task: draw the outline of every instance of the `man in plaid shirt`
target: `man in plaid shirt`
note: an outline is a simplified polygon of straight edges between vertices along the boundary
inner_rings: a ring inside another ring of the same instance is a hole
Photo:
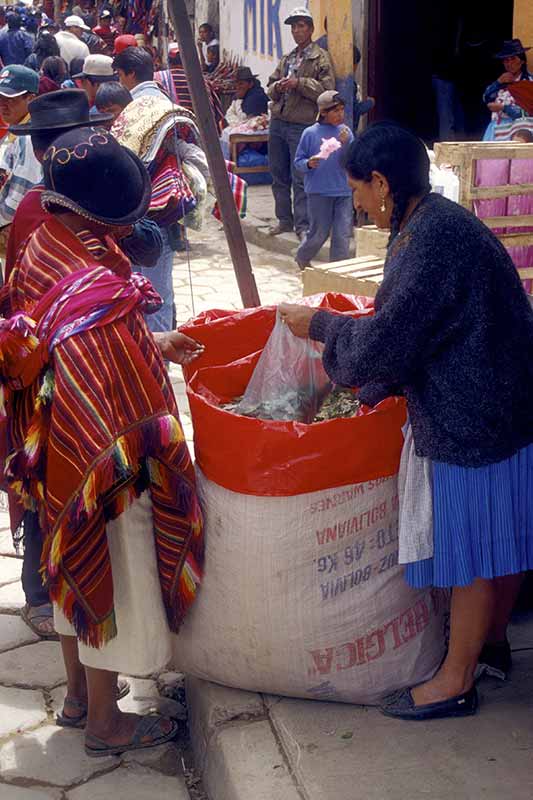
[[[30,137],[18,137],[8,134],[3,141],[0,148],[0,257],[5,255],[9,228],[19,204],[27,191],[40,182],[42,174],[41,167],[34,154]],[[7,123],[12,125],[21,123],[29,119],[28,104],[38,93],[39,75],[32,70],[20,65],[9,65],[0,71],[0,114]]]

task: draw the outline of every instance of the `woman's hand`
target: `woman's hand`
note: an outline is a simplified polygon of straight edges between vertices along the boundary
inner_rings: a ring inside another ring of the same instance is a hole
[[[160,332],[154,333],[154,338],[160,349],[164,359],[178,364],[184,365],[188,364],[201,355],[205,350],[204,346],[193,339],[177,331],[171,331],[167,332]]]
[[[492,112],[498,113],[504,110],[504,103],[495,102],[491,102],[487,104],[487,108]]]
[[[311,169],[317,169],[320,164],[322,159],[321,159],[317,156],[310,158],[307,163],[308,168]]]
[[[507,84],[512,83],[515,81],[515,77],[512,73],[508,72],[504,72],[498,79],[498,83],[503,84]]]
[[[296,336],[302,338],[308,338],[311,320],[316,312],[316,309],[301,305],[283,303],[278,308],[280,316],[283,322],[287,324],[292,333]]]

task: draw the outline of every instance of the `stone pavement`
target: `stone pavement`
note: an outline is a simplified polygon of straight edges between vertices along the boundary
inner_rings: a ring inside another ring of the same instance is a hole
[[[61,706],[65,691],[65,678],[59,643],[40,641],[18,616],[25,600],[20,583],[22,561],[12,546],[7,513],[2,509],[0,515],[0,800],[110,800],[145,800],[151,793],[155,797],[176,800],[190,800],[184,776],[190,777],[190,770],[184,766],[183,752],[188,747],[185,739],[147,751],[97,759],[86,758],[83,749],[83,731],[58,728],[54,723],[54,716]],[[130,679],[132,693],[120,703],[125,711],[145,711],[154,708],[184,720],[186,710],[174,698],[179,696],[182,677],[174,673],[163,673],[148,680]]]
[[[190,730],[196,765],[210,800],[409,800],[532,800],[533,790],[533,618],[512,626],[510,640],[515,651],[512,677],[508,684],[484,677],[480,682],[481,712],[475,717],[424,722],[406,722],[385,718],[374,708],[261,695],[235,690],[191,678],[186,682]]]

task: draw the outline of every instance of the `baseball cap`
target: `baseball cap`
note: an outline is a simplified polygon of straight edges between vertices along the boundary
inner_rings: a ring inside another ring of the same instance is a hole
[[[21,96],[27,93],[38,94],[39,86],[39,75],[35,71],[21,65],[13,64],[3,68],[0,72],[0,95],[8,97],[16,97]]]
[[[179,44],[176,42],[170,42],[168,46],[168,54],[174,54],[179,53]]]
[[[286,19],[285,18],[284,24],[289,25],[299,20],[303,20],[314,24],[314,20],[312,15],[309,10],[305,7],[296,7]]]
[[[116,56],[128,47],[138,47],[138,42],[134,35],[130,34],[124,34],[119,36],[115,39],[113,52]]]
[[[341,104],[344,106],[345,102],[342,96],[336,90],[327,90],[318,96],[317,103],[319,112],[318,117],[322,114]]]
[[[83,64],[83,68],[82,72],[72,76],[75,79],[91,77],[103,81],[109,81],[116,80],[116,76],[113,70],[113,61],[112,57],[101,54],[93,54],[86,57]]]
[[[100,12],[99,17],[100,19],[105,18],[107,18],[112,16],[111,12],[107,9],[104,10]]]
[[[70,15],[64,20],[64,24],[65,28],[72,27],[78,27],[84,30],[90,31],[89,25],[88,27],[81,17],[76,15]]]

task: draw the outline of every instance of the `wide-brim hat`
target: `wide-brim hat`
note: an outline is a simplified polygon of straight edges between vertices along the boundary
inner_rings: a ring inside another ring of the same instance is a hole
[[[81,89],[62,89],[39,96],[28,104],[28,109],[30,116],[30,122],[10,126],[9,131],[16,135],[29,135],[33,132],[41,131],[66,130],[77,127],[84,127],[106,123],[113,119],[113,114],[97,113],[91,115],[87,94]]]
[[[291,25],[298,20],[302,20],[314,25],[314,21],[313,17],[311,13],[307,8],[303,7],[296,7],[284,21],[284,24]]]
[[[248,67],[239,67],[236,72],[235,77],[235,81],[248,81],[253,82],[258,77],[257,74],[252,73],[251,69]]]
[[[532,48],[523,46],[521,40],[517,38],[513,39],[504,41],[502,50],[493,57],[498,59],[502,59],[520,55],[531,49]]]
[[[44,190],[41,197],[42,206],[46,211],[58,205],[88,220],[108,226],[127,226],[133,224],[145,216],[149,208],[152,190],[150,176],[140,159],[130,150],[124,147],[105,129],[96,127],[85,127],[75,129],[61,135],[46,152],[43,160]]]

